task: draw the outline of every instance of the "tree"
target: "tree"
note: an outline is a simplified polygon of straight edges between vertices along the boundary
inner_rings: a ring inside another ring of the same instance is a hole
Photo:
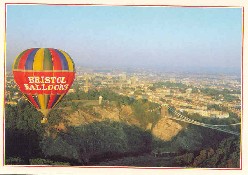
[[[68,162],[62,162],[54,161],[47,159],[37,158],[35,159],[29,159],[30,166],[31,165],[64,165],[68,166],[71,164]]]

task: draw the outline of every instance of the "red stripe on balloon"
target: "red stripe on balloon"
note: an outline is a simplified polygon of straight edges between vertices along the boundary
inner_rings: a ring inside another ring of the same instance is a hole
[[[53,68],[53,70],[62,70],[62,66],[59,54],[53,49],[49,49],[50,52],[52,56]]]
[[[39,109],[39,106],[38,105],[32,96],[32,95],[25,94],[25,95],[32,104],[38,109]]]
[[[19,69],[25,70],[25,67],[27,59],[29,55],[34,49],[30,49],[26,51],[20,59],[19,63],[18,68]]]
[[[51,108],[54,101],[56,97],[56,94],[51,94],[50,97],[47,107],[47,109],[50,109]]]

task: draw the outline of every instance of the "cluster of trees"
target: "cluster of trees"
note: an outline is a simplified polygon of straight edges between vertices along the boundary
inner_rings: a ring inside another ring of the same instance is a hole
[[[67,158],[69,162],[73,164],[84,165],[92,164],[109,159],[112,159],[129,155],[134,155],[146,153],[151,151],[152,141],[152,137],[150,133],[139,128],[121,123],[106,121],[102,122],[95,122],[87,125],[83,125],[76,127],[69,127],[67,132],[59,132],[55,139],[51,136],[42,140],[41,145],[43,151],[46,156],[52,158]]]
[[[205,149],[191,153],[187,153],[177,157],[175,157],[174,162],[175,165],[180,166],[196,167],[209,168],[214,168],[212,167],[221,168],[239,168],[240,166],[240,138],[238,137],[229,137],[227,138],[222,140],[216,147]]]
[[[47,164],[52,165],[56,164],[65,165],[82,165],[89,164],[106,159],[119,157],[131,154],[140,154],[151,151],[152,139],[151,133],[136,127],[110,121],[106,121],[78,126],[79,127],[66,126],[67,130],[63,132],[56,130],[55,126],[62,122],[66,124],[67,122],[64,116],[69,115],[70,111],[62,109],[60,105],[54,108],[49,114],[49,120],[48,124],[44,125],[41,124],[42,114],[35,109],[27,100],[21,100],[16,106],[6,105],[6,131],[6,164]],[[148,108],[149,106],[148,101],[134,101],[131,99],[124,97],[123,98],[114,93],[107,91],[93,91],[88,94],[87,99],[93,99],[99,95],[105,96],[106,99],[117,100],[121,104],[128,104],[133,105],[137,115],[142,115],[140,110],[144,104]],[[75,98],[75,94],[69,94],[67,98],[71,98],[69,101],[68,99],[61,104],[69,102],[80,97]],[[63,115],[61,115],[61,110],[63,110]],[[140,117],[141,121],[144,118]]]
[[[192,89],[192,93],[194,93],[198,92],[198,89],[190,85],[188,85],[181,83],[175,83],[168,81],[164,82],[158,82],[153,84],[153,87],[150,87],[151,90],[155,90],[157,88],[161,88],[165,87],[170,88],[177,88],[183,93],[187,92],[186,91],[186,89],[190,88]]]
[[[155,157],[150,155],[145,155],[133,157],[129,157],[121,158],[117,160],[105,162],[100,162],[99,166],[100,165],[111,166],[119,166],[121,165],[126,166],[130,166],[137,165],[135,166],[164,167],[181,167],[204,168],[240,168],[240,137],[232,137],[228,137],[222,138],[222,141],[216,142],[216,145],[207,146],[203,149],[199,149],[194,151],[186,151],[177,153],[173,155],[169,154],[160,154]],[[174,146],[172,143],[168,144],[167,142],[167,146]]]
[[[94,90],[89,90],[89,92],[85,93],[85,92],[78,89],[76,92],[67,94],[63,99],[60,104],[61,105],[66,104],[64,103],[69,102],[73,100],[98,100],[100,95],[101,96],[102,96],[104,100],[112,101],[116,101],[118,104],[123,105],[128,105],[130,104],[135,100],[126,96],[119,95],[115,93],[114,92],[107,89],[98,90],[92,89]]]
[[[232,91],[225,89],[222,90],[209,88],[205,88],[201,89],[201,92],[207,95],[211,96],[216,99],[220,99],[222,98],[226,101],[231,102],[237,100],[238,100],[240,99],[236,96],[230,95],[233,94],[241,94],[241,91]]]
[[[164,82],[158,82],[153,84],[153,87],[158,88],[166,87],[171,88],[179,88],[183,89],[184,88],[188,88],[188,86],[182,83],[175,83],[168,81]]]
[[[142,128],[146,128],[146,126],[150,123],[152,123],[154,125],[158,122],[160,118],[160,113],[159,115],[158,111],[149,112],[150,109],[154,109],[158,107],[158,105],[153,103],[151,103],[146,100],[136,100],[129,106],[131,106],[134,116],[140,123],[142,127]]]
[[[41,120],[41,114],[34,109],[28,102],[20,100],[17,106],[6,105],[5,108],[6,113],[5,114],[5,150],[6,164],[29,164],[29,159],[40,155],[41,151],[39,147],[39,140],[41,139],[40,134],[44,132],[44,129],[40,123],[39,116]]]
[[[6,164],[33,164],[64,165],[81,165],[92,164],[101,161],[129,155],[135,155],[150,152],[152,148],[152,137],[151,133],[134,126],[130,126],[122,123],[113,122],[109,121],[97,122],[86,125],[76,126],[78,127],[67,126],[66,131],[59,131],[53,127],[63,120],[61,116],[61,110],[54,109],[49,116],[49,123],[43,126],[40,122],[39,117],[42,118],[41,114],[37,111],[26,101],[23,101],[16,106],[6,105],[6,127],[5,131],[6,135]]]
[[[213,109],[219,111],[226,111],[224,112],[228,111],[228,108],[215,104],[211,104],[207,106],[208,111],[209,110]]]
[[[40,146],[40,142],[44,139],[47,133],[49,127],[51,127],[57,124],[63,120],[61,116],[61,110],[55,109],[49,114],[49,124],[45,125],[41,124],[42,114],[35,109],[28,101],[24,100],[20,100],[16,106],[7,104],[5,107],[5,158],[6,156],[5,164],[31,164],[31,159],[36,159],[37,162],[41,158],[45,158],[42,150]],[[52,160],[49,160],[51,165]],[[34,164],[34,160],[32,161]]]

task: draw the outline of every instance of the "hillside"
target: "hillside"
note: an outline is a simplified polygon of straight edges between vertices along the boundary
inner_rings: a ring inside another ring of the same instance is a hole
[[[146,154],[141,156],[127,157],[116,160],[101,162],[96,165],[105,166],[130,166],[134,165],[142,167],[181,167],[204,168],[214,168],[212,167],[221,168],[240,168],[240,150],[239,146],[240,144],[238,138],[231,137],[223,140],[216,148],[210,148],[198,151],[185,153],[180,155],[172,155],[174,156],[167,155],[163,155],[156,157],[150,154]]]
[[[37,119],[43,116],[26,101],[20,101],[17,106],[6,105],[6,164],[32,164],[67,165],[126,165],[133,161],[132,166],[178,166],[201,167],[213,166],[214,167],[226,167],[230,163],[234,167],[238,167],[237,159],[239,155],[238,141],[233,144],[223,144],[222,149],[231,147],[229,151],[219,155],[218,147],[220,142],[230,137],[230,135],[198,126],[190,125],[160,116],[159,111],[149,112],[149,109],[154,109],[158,105],[144,100],[134,100],[108,92],[92,92],[82,97],[71,94],[50,112],[49,117],[49,121],[46,125],[42,125]],[[202,150],[212,150],[218,156],[214,158],[203,156]],[[98,104],[96,93],[102,93],[105,99],[101,105]],[[160,154],[166,152],[174,153],[170,159],[162,154]],[[212,163],[215,159],[226,163]],[[227,154],[231,156],[225,156]]]

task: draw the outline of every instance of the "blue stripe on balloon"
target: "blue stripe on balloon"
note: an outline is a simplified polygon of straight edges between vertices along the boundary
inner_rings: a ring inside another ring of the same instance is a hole
[[[69,70],[68,63],[65,56],[63,55],[64,54],[59,51],[60,50],[54,49],[59,55],[61,61],[62,69],[63,70]]]
[[[36,53],[39,49],[40,48],[35,48],[28,56],[28,57],[25,64],[25,70],[33,70],[33,66],[34,58]]]
[[[38,96],[32,95],[39,108],[40,109],[41,109],[39,101],[37,97]]]
[[[46,105],[46,110],[48,107],[49,102],[50,98],[50,95],[48,95],[48,97]]]
[[[56,96],[51,106],[52,109],[53,107],[58,100],[61,95],[56,95]]]

